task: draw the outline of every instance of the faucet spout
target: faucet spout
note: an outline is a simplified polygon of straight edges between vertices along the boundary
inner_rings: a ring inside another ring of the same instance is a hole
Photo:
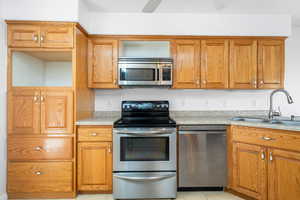
[[[290,104],[294,103],[293,99],[289,93],[289,92],[283,89],[276,89],[278,90],[274,90],[270,95],[270,104],[268,117],[270,121],[271,120],[275,117],[273,116],[279,116],[282,114],[279,112],[275,112],[273,109],[273,98],[276,93],[280,92],[285,94],[287,98],[287,102]]]

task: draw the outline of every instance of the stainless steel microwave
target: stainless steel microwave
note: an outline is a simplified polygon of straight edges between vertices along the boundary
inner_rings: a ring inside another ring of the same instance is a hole
[[[119,73],[118,82],[120,86],[172,86],[172,74],[173,60],[170,58],[135,58],[121,57],[118,61],[118,67]]]

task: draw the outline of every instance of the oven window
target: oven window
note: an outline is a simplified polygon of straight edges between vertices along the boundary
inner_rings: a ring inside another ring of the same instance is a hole
[[[137,68],[121,68],[120,71],[120,80],[123,81],[155,81],[155,73],[156,69],[151,69]]]
[[[120,152],[121,158],[120,156],[121,161],[169,161],[169,138],[167,137],[121,137],[121,148]]]

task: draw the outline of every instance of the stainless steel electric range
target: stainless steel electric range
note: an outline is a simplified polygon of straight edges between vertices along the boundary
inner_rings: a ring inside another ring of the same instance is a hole
[[[122,101],[122,117],[114,123],[113,136],[113,187],[113,197],[116,199],[131,199],[154,198],[176,198],[177,184],[177,180],[176,171],[177,167],[176,148],[176,122],[169,117],[169,105],[168,101]]]

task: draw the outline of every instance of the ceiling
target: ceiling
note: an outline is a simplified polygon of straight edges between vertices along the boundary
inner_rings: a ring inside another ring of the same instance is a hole
[[[300,0],[162,0],[162,2],[159,6],[155,12],[158,13],[201,13],[238,14],[288,14],[292,15],[293,23],[295,25],[300,25]],[[137,13],[142,11],[148,0],[81,0],[84,1],[90,11],[101,12],[124,13],[133,12]]]

